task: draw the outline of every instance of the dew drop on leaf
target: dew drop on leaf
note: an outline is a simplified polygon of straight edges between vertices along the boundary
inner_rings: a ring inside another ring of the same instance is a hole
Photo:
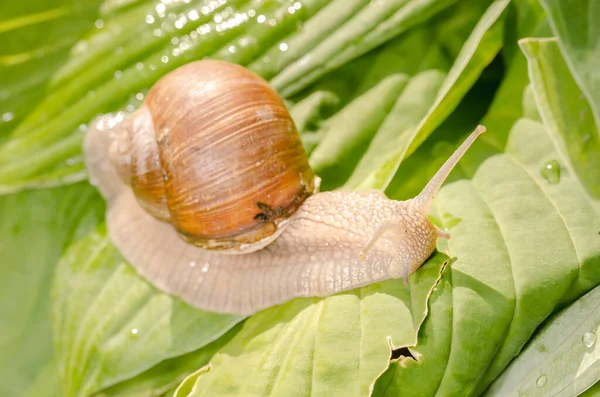
[[[585,347],[589,348],[593,347],[596,341],[596,334],[592,332],[585,332],[582,338],[582,342]]]
[[[555,160],[551,160],[544,164],[540,171],[540,173],[548,183],[553,184],[557,184],[560,180],[560,176],[561,168],[559,163]]]
[[[543,388],[547,381],[547,377],[545,375],[541,375],[536,381],[536,386],[539,388]]]
[[[15,115],[11,112],[7,112],[3,114],[1,118],[3,122],[8,122],[12,120],[13,120],[14,116]]]
[[[130,331],[130,335],[133,337],[137,337],[138,333],[138,329],[136,328],[132,328]]]

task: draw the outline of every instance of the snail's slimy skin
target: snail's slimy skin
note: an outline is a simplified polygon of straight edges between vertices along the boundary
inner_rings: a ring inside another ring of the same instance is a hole
[[[91,182],[96,185],[108,203],[107,225],[110,238],[123,255],[141,274],[161,290],[180,297],[191,305],[210,311],[248,315],[265,308],[299,297],[325,296],[392,278],[406,278],[420,267],[433,252],[438,237],[450,237],[428,221],[427,212],[433,197],[453,167],[478,135],[484,131],[482,127],[475,131],[444,165],[419,196],[405,202],[390,200],[379,192],[323,192],[309,197],[295,214],[289,218],[278,237],[263,249],[241,255],[230,255],[201,249],[184,241],[170,224],[157,220],[142,209],[130,188],[123,183],[109,159],[108,152],[112,138],[122,125],[104,116],[88,131],[84,146],[84,152]]]

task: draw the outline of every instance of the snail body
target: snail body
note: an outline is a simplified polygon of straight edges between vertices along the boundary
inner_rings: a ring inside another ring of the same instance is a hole
[[[197,61],[171,72],[153,87],[141,108],[116,126],[109,116],[102,117],[88,132],[83,147],[90,178],[108,202],[107,225],[110,239],[138,272],[160,289],[205,310],[247,315],[297,297],[324,296],[392,278],[408,279],[435,250],[437,238],[449,238],[448,234],[435,227],[427,218],[431,201],[454,166],[484,128],[479,126],[446,162],[418,196],[406,201],[390,200],[380,191],[356,192],[346,191],[318,192],[319,178],[311,171],[293,123],[282,102],[262,79],[238,66],[218,61]],[[183,216],[187,222],[177,221]]]

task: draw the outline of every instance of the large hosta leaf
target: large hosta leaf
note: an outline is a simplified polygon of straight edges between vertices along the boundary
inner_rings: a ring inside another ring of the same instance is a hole
[[[181,301],[158,291],[138,276],[133,268],[123,262],[115,248],[111,245],[104,233],[104,229],[87,236],[71,247],[59,265],[54,285],[53,304],[53,326],[57,367],[62,390],[65,396],[85,396],[141,373],[161,361],[196,350],[214,341],[242,319],[238,316],[214,314],[192,308]]]
[[[600,242],[597,238],[600,217],[584,188],[565,165],[559,184],[548,183],[541,172],[547,161],[560,159],[543,125],[523,118],[513,127],[505,153],[490,157],[478,169],[472,181],[451,184],[442,190],[435,202],[442,222],[452,227],[453,237],[447,244],[448,255],[459,258],[450,268],[451,274],[452,311],[444,313],[447,319],[431,319],[445,324],[423,334],[416,349],[422,356],[423,366],[409,364],[407,369],[393,368],[399,375],[380,388],[418,391],[429,360],[438,360],[446,354],[446,371],[428,375],[428,381],[438,385],[436,389],[440,395],[469,395],[477,385],[479,390],[496,377],[544,319],[565,300],[580,294],[600,281]],[[553,249],[543,249],[550,243]],[[431,311],[436,312],[434,301]]]
[[[39,376],[52,380],[52,369],[44,369],[52,359],[53,354],[50,331],[50,294],[49,289],[55,267],[64,247],[76,236],[89,232],[102,217],[103,207],[101,199],[89,185],[78,184],[71,187],[34,192],[27,192],[0,198],[0,323],[0,395],[7,396],[19,395],[33,384],[40,371],[46,373]],[[40,389],[51,389],[51,385],[43,384]]]
[[[375,380],[387,368],[391,347],[412,346],[416,345],[416,333],[427,312],[426,301],[440,275],[440,270],[447,258],[439,253],[413,277],[409,287],[404,286],[400,280],[393,280],[323,299],[298,299],[286,304],[262,312],[247,320],[242,329],[229,344],[219,351],[211,361],[210,370],[198,377],[195,387],[189,396],[263,396],[267,395],[288,396],[334,395],[355,396],[368,396]]]

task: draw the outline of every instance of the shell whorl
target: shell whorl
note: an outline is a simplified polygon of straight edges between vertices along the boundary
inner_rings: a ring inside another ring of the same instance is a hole
[[[318,187],[318,179],[311,170],[296,127],[282,99],[263,79],[243,67],[222,61],[204,60],[188,64],[166,75],[150,90],[142,107],[125,121],[123,131],[115,135],[111,150],[111,158],[122,180],[131,186],[140,205],[157,219],[171,223],[183,239],[204,249],[221,249],[244,252],[260,249],[275,238],[286,221]]]

